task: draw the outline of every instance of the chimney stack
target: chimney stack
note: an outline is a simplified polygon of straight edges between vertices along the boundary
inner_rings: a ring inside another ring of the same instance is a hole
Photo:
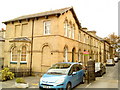
[[[85,30],[83,31],[87,32],[87,28],[85,27],[83,27],[82,30]]]
[[[93,36],[96,36],[96,31],[94,30],[92,31],[86,31]]]

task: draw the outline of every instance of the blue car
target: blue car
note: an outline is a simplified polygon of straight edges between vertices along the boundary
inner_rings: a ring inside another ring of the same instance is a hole
[[[74,87],[80,83],[83,82],[84,72],[83,68],[82,70],[82,65],[80,63],[72,62],[60,62],[62,63],[57,63],[52,66],[52,67],[48,69],[47,73],[44,74],[41,78],[39,84],[39,88],[52,89],[57,89],[55,90],[61,89],[68,90]]]

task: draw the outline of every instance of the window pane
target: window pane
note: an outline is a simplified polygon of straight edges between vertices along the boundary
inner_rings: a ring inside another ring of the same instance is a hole
[[[17,52],[16,48],[12,48],[11,52],[12,56],[11,54],[12,58],[11,62],[12,61],[17,61]]]
[[[21,57],[21,61],[26,61],[26,47],[24,45],[22,48]]]
[[[45,23],[44,21],[44,34],[50,34],[50,21],[46,21]]]

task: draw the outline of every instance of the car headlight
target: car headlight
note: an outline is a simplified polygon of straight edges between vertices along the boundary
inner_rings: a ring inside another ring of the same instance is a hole
[[[40,78],[40,82],[44,81],[43,80],[43,78]]]
[[[61,78],[63,79],[58,79],[55,83],[56,85],[61,84],[64,82],[65,78]]]

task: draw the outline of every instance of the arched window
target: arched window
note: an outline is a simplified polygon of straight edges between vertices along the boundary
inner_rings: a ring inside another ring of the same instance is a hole
[[[65,20],[64,25],[64,36],[66,36],[67,38],[68,34],[68,22],[69,21]]]
[[[78,41],[81,41],[81,32],[79,30],[78,37]]]
[[[67,37],[71,38],[71,28],[69,22],[67,25],[67,30],[68,34]]]
[[[73,24],[72,31],[72,39],[74,39],[75,35],[74,37],[75,33],[75,26]]]
[[[17,60],[17,52],[16,47],[13,47],[11,50],[11,61],[16,62]]]
[[[68,62],[68,48],[66,46],[64,49],[64,62]]]
[[[71,38],[72,36],[72,22],[70,21],[68,25],[68,28],[69,36],[67,37]]]
[[[86,43],[86,35],[84,33],[84,41],[82,42]]]
[[[26,46],[22,46],[21,57],[21,61],[26,61]]]
[[[75,48],[73,48],[72,51],[72,62],[75,62]]]

